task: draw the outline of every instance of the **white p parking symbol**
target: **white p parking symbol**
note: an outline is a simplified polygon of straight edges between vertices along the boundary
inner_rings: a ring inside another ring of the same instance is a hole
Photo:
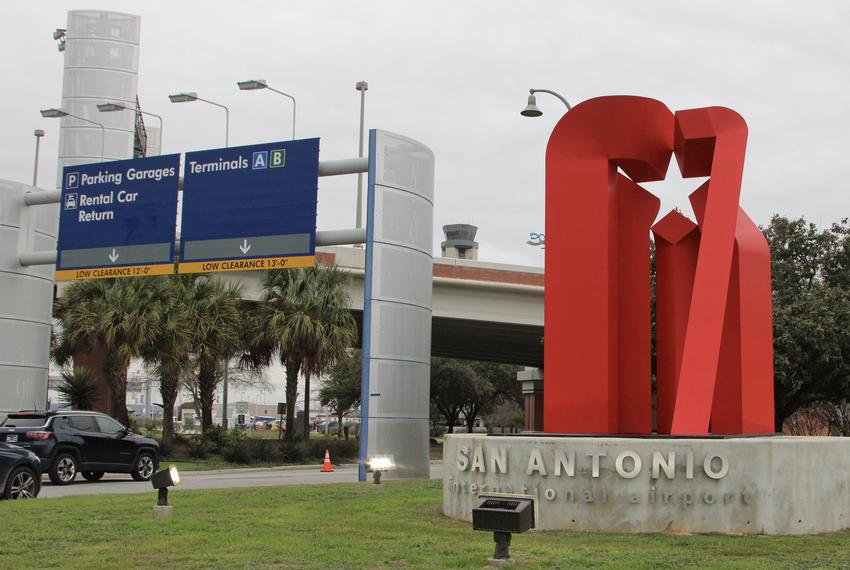
[[[73,189],[78,188],[79,180],[79,172],[71,172],[66,174],[66,189]]]

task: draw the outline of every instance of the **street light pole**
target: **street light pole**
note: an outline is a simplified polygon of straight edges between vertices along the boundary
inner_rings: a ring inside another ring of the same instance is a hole
[[[39,111],[44,118],[56,118],[71,117],[98,126],[101,130],[100,158],[100,162],[104,162],[104,149],[105,129],[103,125],[99,123],[71,113],[61,108],[50,108]]]
[[[258,79],[254,80],[238,81],[237,84],[240,90],[252,90],[267,89],[290,99],[293,103],[292,122],[292,140],[295,139],[296,111],[296,99],[291,95],[282,91],[270,87],[264,79]]]
[[[170,102],[175,103],[201,101],[224,109],[226,118],[225,147],[229,147],[229,109],[224,105],[199,97],[196,92],[184,92],[175,94],[168,95]],[[229,365],[229,357],[224,359],[223,370],[222,410],[222,427],[227,430],[227,407],[228,387]]]
[[[40,129],[34,129],[34,135],[36,139],[34,165],[32,186],[37,188],[38,164],[39,160],[40,138],[44,136],[44,130]]]
[[[365,106],[365,93],[368,88],[368,83],[364,81],[360,81],[355,84],[355,89],[360,92],[360,113],[359,136],[359,152],[358,157],[361,158],[364,156],[364,128]],[[356,222],[356,228],[362,228],[362,190],[363,176],[362,172],[357,174],[357,189]]]
[[[163,120],[161,116],[156,114],[138,109],[131,108],[120,102],[107,102],[98,104],[97,107],[100,112],[110,112],[126,110],[141,113],[139,114],[151,116],[158,119],[160,126],[159,130],[160,144],[160,151],[162,147],[163,131]]]
[[[227,106],[199,97],[196,92],[182,92],[184,93],[173,94],[168,96],[171,102],[174,103],[201,101],[214,106],[224,109],[226,118],[225,147],[229,146],[229,110]]]
[[[568,112],[573,108],[566,99],[555,91],[544,89],[535,89],[533,88],[529,90],[529,94],[527,106],[522,110],[520,114],[527,117],[539,117],[544,113],[537,107],[535,93],[546,93],[554,96],[560,100],[566,107]]]
[[[229,357],[224,359],[223,374],[223,384],[222,405],[223,409],[222,414],[222,426],[226,431],[228,428],[228,393],[229,361]]]

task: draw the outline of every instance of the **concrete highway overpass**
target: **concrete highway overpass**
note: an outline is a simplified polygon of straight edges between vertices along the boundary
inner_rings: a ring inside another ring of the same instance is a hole
[[[543,268],[497,264],[474,260],[436,257],[434,261],[433,288],[432,355],[482,360],[538,367],[543,367]],[[352,311],[362,332],[363,282],[366,249],[337,246],[317,248],[317,255],[323,265],[335,264],[352,276],[349,294],[352,304]],[[218,273],[221,278],[243,284],[246,298],[259,299],[262,272]]]

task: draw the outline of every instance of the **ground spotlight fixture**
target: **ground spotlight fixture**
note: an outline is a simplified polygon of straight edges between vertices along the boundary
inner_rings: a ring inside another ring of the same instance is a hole
[[[267,84],[266,80],[262,79],[257,79],[255,80],[238,81],[237,84],[240,90],[253,90],[267,88]]]
[[[183,93],[172,94],[168,96],[172,103],[189,102],[198,100],[198,96],[196,92],[187,92]]]
[[[490,565],[503,565],[511,563],[509,547],[511,541],[512,533],[521,533],[536,527],[534,498],[526,496],[502,494],[486,495],[481,494],[472,510],[472,521],[474,530],[493,532],[493,538],[495,545],[493,557],[489,559]]]
[[[394,470],[396,466],[393,455],[377,455],[367,458],[366,463],[367,469],[373,472],[373,482],[376,486],[381,484],[381,474],[386,471]]]
[[[153,488],[158,490],[158,500],[155,509],[155,513],[157,513],[157,507],[168,507],[166,516],[170,515],[170,506],[168,503],[168,488],[174,486],[180,485],[180,478],[176,466],[172,465],[165,469],[163,469],[153,474],[151,478],[151,483]]]

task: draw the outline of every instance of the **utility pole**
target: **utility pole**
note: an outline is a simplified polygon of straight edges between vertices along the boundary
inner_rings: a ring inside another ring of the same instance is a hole
[[[32,186],[37,188],[38,164],[39,160],[40,138],[44,136],[45,134],[44,130],[40,129],[34,129],[34,135],[36,138],[35,154],[33,176]],[[361,145],[362,148],[362,142]]]
[[[228,386],[229,364],[229,358],[224,359],[223,374],[223,383],[222,406],[222,426],[226,431],[228,427],[228,412],[227,408],[228,404]]]
[[[364,129],[365,107],[365,93],[368,89],[368,84],[364,81],[358,81],[355,86],[356,90],[360,92],[361,97],[360,112],[359,137],[359,150],[358,157],[361,158],[364,156]],[[362,221],[362,194],[363,172],[357,173],[357,194],[356,217],[356,228],[360,228],[363,226]]]

